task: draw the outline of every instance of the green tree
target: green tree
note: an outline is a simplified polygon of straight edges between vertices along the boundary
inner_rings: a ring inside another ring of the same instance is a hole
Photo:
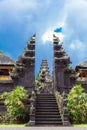
[[[84,89],[80,86],[82,85],[78,85],[74,86],[71,90],[71,91],[68,96],[68,101],[67,105],[68,109],[69,117],[72,123],[85,123],[87,120],[87,94],[83,92]]]
[[[5,104],[7,111],[6,115],[10,121],[11,122],[17,121],[18,120],[22,120],[20,121],[24,120],[28,115],[29,117],[29,107],[27,106],[28,96],[27,92],[23,87],[17,86],[14,90],[9,93],[9,96],[8,94],[5,100]]]

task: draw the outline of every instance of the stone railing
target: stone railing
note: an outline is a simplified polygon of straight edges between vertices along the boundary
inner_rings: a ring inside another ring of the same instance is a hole
[[[55,95],[58,107],[61,117],[64,127],[66,124],[67,126],[71,124],[70,123],[68,117],[67,104],[67,100],[65,92],[64,94],[63,92],[61,96],[60,94],[57,90],[55,93]]]
[[[33,90],[31,95],[30,102],[30,119],[28,125],[30,126],[34,126],[35,124],[35,114],[36,102],[36,94],[35,90]]]

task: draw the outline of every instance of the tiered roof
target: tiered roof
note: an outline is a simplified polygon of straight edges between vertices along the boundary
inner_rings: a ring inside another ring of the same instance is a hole
[[[45,73],[49,74],[49,68],[47,62],[47,60],[45,59],[43,59],[41,64],[40,71],[40,72],[44,71]]]
[[[18,61],[16,61],[16,65],[15,68],[11,74],[12,79],[13,78],[17,78],[22,74],[23,76],[23,72],[28,68],[26,67],[33,66],[35,62],[35,35],[33,35],[27,43],[27,44],[22,55],[19,56]]]
[[[85,70],[87,70],[87,61],[83,61],[85,62],[80,63],[76,66],[76,70],[80,69]]]
[[[42,75],[42,79],[45,79],[46,82],[51,81],[51,76],[49,74],[49,69],[48,64],[46,59],[43,59],[41,65],[39,73],[43,74]]]
[[[62,44],[59,40],[59,38],[54,35],[53,34],[53,39],[54,53],[54,62],[58,64],[59,64],[63,63],[67,65],[71,63],[70,58],[65,52],[66,51],[62,48]]]
[[[5,65],[14,65],[15,63],[15,61],[7,56],[3,55],[0,55],[0,66]]]

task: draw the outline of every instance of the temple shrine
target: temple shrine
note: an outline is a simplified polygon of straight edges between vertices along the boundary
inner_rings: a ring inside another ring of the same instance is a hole
[[[48,64],[46,59],[43,59],[41,65],[40,69],[39,74],[44,74],[42,75],[46,77],[43,78],[45,78],[45,82],[52,82],[52,78],[49,73],[49,69]]]
[[[10,75],[9,77],[11,71],[12,71],[15,65],[15,61],[10,58],[6,56],[2,53],[0,53],[0,81],[5,81],[10,79]]]
[[[87,92],[87,61],[84,62],[77,65],[75,69],[70,66],[71,62],[69,55],[67,55],[64,48],[63,47],[61,42],[57,36],[53,35],[53,70],[52,77],[51,75],[50,77],[48,64],[46,59],[42,59],[42,61],[39,73],[40,75],[40,81],[42,86],[39,87],[35,82],[35,46],[36,35],[34,34],[28,41],[24,50],[20,56],[19,56],[17,61],[15,61],[8,57],[3,55],[4,54],[0,53],[0,95],[4,92],[8,92],[12,90],[18,85],[18,86],[22,86],[26,89],[29,94],[30,98],[31,98],[29,106],[30,106],[29,119],[29,126],[32,125],[32,126],[37,125],[41,126],[42,125],[55,125],[66,126],[70,125],[69,118],[68,120],[67,107],[66,102],[63,102],[62,107],[60,107],[60,101],[56,102],[56,98],[55,93],[59,93],[59,95],[63,94],[67,95],[75,84],[81,84],[84,89],[85,92]],[[4,105],[0,104],[0,111],[1,113],[3,109],[4,111]]]
[[[84,62],[83,62],[79,64],[76,66],[76,70],[79,75],[79,76],[78,80],[83,81],[87,81],[87,61],[86,61]]]
[[[82,84],[82,85],[85,90],[86,93],[87,91],[87,61],[85,61],[83,62],[78,64],[75,69],[76,69],[77,75],[78,75],[77,82],[77,83]]]
[[[42,61],[39,73],[38,74],[38,81],[37,78],[35,84],[36,82],[36,89],[40,91],[38,92],[41,93],[53,93],[53,82],[52,77],[49,72],[49,69],[48,64],[46,59],[42,59]],[[38,83],[39,80],[39,85]],[[39,88],[40,88],[41,89],[39,89]]]

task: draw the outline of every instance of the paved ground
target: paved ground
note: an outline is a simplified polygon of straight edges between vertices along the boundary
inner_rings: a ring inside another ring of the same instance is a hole
[[[84,127],[25,127],[23,128],[0,128],[0,130],[87,130],[87,127],[82,128]]]

